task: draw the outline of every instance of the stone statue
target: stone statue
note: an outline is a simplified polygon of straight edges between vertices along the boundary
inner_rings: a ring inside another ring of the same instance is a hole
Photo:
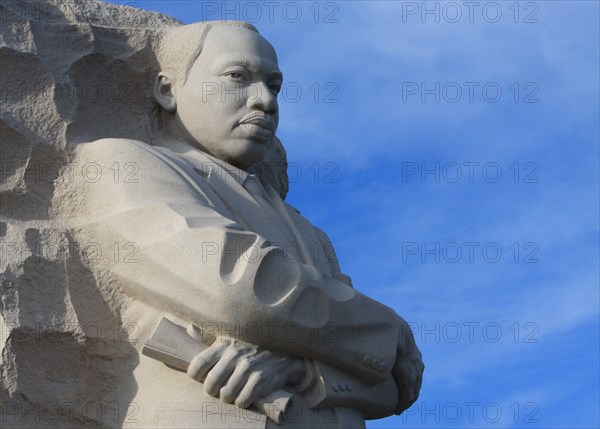
[[[73,421],[125,427],[214,427],[364,428],[364,421],[402,412],[418,398],[424,366],[408,325],[396,312],[353,289],[350,278],[342,273],[328,237],[286,202],[285,154],[275,134],[278,123],[277,95],[283,80],[274,49],[252,25],[232,20],[160,28],[156,41],[153,126],[146,139],[113,137],[75,144],[52,195],[54,224],[64,229],[68,241],[77,243],[77,249],[65,265],[69,297],[80,327],[84,319],[103,326],[114,322],[115,329],[81,333],[86,339],[78,342],[88,356],[90,348],[105,357],[106,367],[90,363],[90,375],[99,370],[97,399],[116,406],[119,417],[90,419],[89,410]]]

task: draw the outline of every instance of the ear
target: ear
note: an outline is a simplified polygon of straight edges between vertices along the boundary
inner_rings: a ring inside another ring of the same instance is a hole
[[[172,113],[176,111],[177,104],[176,101],[176,78],[174,74],[167,72],[160,72],[157,77],[154,88],[154,98],[164,110]]]

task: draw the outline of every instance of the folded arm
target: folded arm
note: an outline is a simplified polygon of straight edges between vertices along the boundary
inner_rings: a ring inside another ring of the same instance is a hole
[[[335,278],[324,275],[311,266],[289,259],[282,250],[233,220],[234,216],[215,204],[207,190],[190,185],[177,168],[144,143],[127,140],[105,140],[82,145],[76,153],[73,190],[82,200],[80,209],[87,214],[82,226],[85,235],[100,245],[103,257],[99,263],[106,267],[128,293],[165,311],[187,319],[200,326],[216,327],[220,334],[228,334],[261,347],[295,356],[321,360],[341,369],[371,385],[383,382],[394,367],[397,353],[398,317],[394,311],[354,290]],[[111,249],[115,245],[136,250],[128,259],[115,261]],[[91,180],[78,172],[91,163],[103,173]],[[135,175],[127,179],[127,172],[136,171]],[[119,180],[115,180],[115,170],[120,171]]]

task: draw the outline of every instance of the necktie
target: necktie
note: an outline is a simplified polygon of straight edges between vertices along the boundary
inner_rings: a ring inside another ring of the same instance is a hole
[[[249,174],[243,184],[243,187],[248,191],[263,210],[281,231],[289,242],[295,242],[293,233],[284,220],[275,209],[257,176],[253,174]],[[279,244],[283,245],[286,243],[281,243]]]

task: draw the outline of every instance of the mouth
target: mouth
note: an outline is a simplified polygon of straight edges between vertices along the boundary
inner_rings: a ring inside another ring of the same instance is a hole
[[[257,127],[263,130],[268,131],[271,133],[275,133],[275,124],[273,120],[263,112],[257,112],[253,112],[243,117],[239,122],[242,125],[252,125]]]

